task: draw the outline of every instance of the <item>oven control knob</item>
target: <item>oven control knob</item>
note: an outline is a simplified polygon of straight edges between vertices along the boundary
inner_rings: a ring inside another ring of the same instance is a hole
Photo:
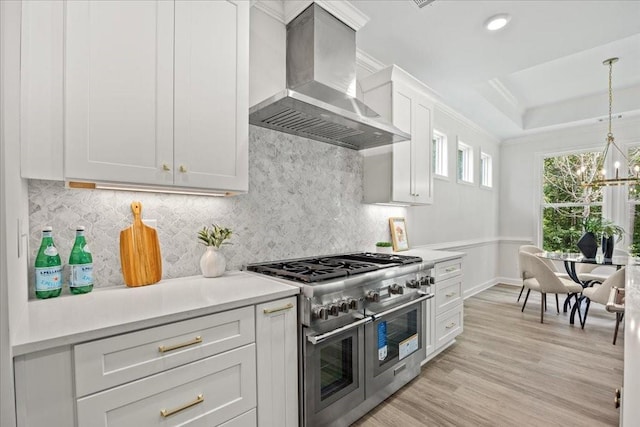
[[[353,310],[357,310],[358,308],[358,300],[356,299],[348,299],[349,309]]]
[[[323,306],[317,306],[312,309],[313,318],[316,319],[327,320],[328,318],[328,310]]]
[[[374,302],[379,302],[380,300],[380,295],[378,291],[369,291],[366,296],[367,301]]]
[[[401,286],[395,283],[391,285],[389,289],[391,294],[403,294],[404,292],[404,288]]]
[[[419,281],[414,279],[410,279],[412,280],[407,281],[405,285],[406,287],[411,288],[420,288],[422,280]]]
[[[340,312],[345,312],[345,313],[349,311],[349,304],[347,300],[343,300],[338,303]]]
[[[425,276],[421,278],[420,278],[419,282],[421,283],[419,284],[426,286],[435,284],[434,283],[434,278],[430,276]]]
[[[339,304],[331,304],[329,307],[329,314],[333,316],[338,316],[340,311],[339,306]]]

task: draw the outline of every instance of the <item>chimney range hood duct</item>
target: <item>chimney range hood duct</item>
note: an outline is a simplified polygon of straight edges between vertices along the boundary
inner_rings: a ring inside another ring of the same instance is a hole
[[[356,77],[355,66],[356,49],[355,42],[355,31],[319,6],[314,3],[287,25],[287,49],[286,53],[287,89],[250,108],[248,120],[251,124],[357,150],[390,144],[410,139],[410,135],[385,121],[374,111],[355,98]]]

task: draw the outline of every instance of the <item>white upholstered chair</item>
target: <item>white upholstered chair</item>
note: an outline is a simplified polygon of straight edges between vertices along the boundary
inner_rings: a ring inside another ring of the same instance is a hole
[[[589,308],[592,301],[603,305],[606,305],[609,299],[612,287],[625,288],[625,268],[622,268],[611,275],[601,283],[595,283],[583,290],[583,295],[586,300],[585,311],[582,320],[581,325],[583,329],[587,319]],[[620,319],[616,315],[616,328],[615,328],[613,344],[615,345],[617,334],[618,326]]]
[[[558,271],[558,270],[554,262],[548,259],[541,259],[557,276],[562,278],[569,279],[569,275],[566,273]],[[519,247],[519,252],[525,252],[531,254],[535,254],[539,253],[544,252],[544,249],[538,247],[533,245],[523,245]],[[523,281],[526,279],[524,272],[521,265],[519,265],[520,277]],[[520,291],[517,301],[519,302],[525,287],[523,285]]]
[[[525,252],[519,252],[519,259],[521,267],[525,271],[523,284],[527,291],[522,308],[523,312],[531,290],[533,290],[541,293],[541,307],[540,320],[543,324],[544,312],[546,308],[546,294],[550,293],[556,295],[556,303],[558,314],[559,312],[558,294],[570,294],[574,295],[577,303],[579,294],[584,290],[581,285],[569,279],[558,277],[552,269],[540,258],[532,254]],[[579,316],[582,324],[580,311],[578,311]]]

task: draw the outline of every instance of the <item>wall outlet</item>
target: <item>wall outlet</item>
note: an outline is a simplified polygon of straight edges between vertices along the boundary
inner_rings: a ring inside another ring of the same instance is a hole
[[[157,229],[157,219],[143,219],[142,222],[146,225],[153,228]]]

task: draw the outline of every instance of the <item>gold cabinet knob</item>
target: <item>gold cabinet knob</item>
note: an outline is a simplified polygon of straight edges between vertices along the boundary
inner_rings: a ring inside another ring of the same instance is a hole
[[[180,164],[179,170],[180,172],[185,173],[187,172],[187,170],[185,166],[181,165]]]
[[[168,164],[164,163],[162,165],[162,170],[165,171],[170,171],[171,169]]]

